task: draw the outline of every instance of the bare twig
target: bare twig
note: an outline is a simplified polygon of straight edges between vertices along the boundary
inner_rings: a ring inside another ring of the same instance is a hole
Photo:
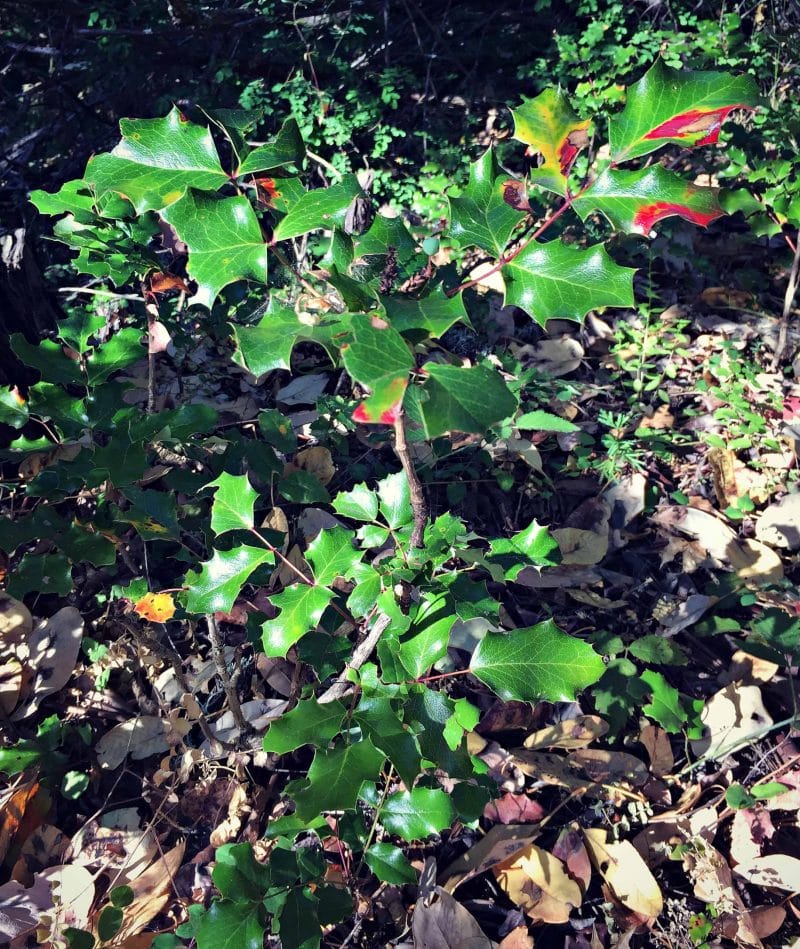
[[[410,547],[415,548],[420,548],[424,546],[424,532],[427,525],[428,515],[428,508],[423,489],[412,460],[407,442],[405,426],[405,411],[401,408],[398,412],[394,425],[395,435],[395,451],[402,465],[410,490],[410,498],[414,521],[414,525],[410,540]]]
[[[317,700],[320,704],[329,703],[341,698],[353,689],[353,683],[348,680],[347,675],[350,670],[356,671],[362,667],[374,650],[383,633],[390,624],[390,618],[385,614],[381,614],[376,620],[373,626],[364,639],[355,649],[351,658],[338,678]]]
[[[800,231],[799,229],[794,248],[794,254],[785,293],[783,308],[777,341],[771,367],[773,371],[777,371],[783,359],[787,345],[789,320],[794,300],[800,280]]]
[[[249,724],[244,717],[236,688],[227,669],[224,651],[224,644],[218,628],[215,616],[209,612],[206,616],[208,633],[212,649],[212,656],[217,673],[222,683],[226,698],[236,726],[244,736],[251,730]]]

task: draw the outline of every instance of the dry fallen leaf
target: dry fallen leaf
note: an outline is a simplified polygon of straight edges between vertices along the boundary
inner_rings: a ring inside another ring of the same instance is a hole
[[[772,504],[763,511],[756,523],[755,530],[756,538],[760,541],[771,546],[783,548],[793,551],[800,549],[800,492],[788,495],[779,501]]]
[[[64,607],[47,620],[38,624],[29,638],[27,663],[35,672],[31,695],[15,711],[11,717],[13,721],[22,720],[33,713],[44,698],[62,689],[71,676],[76,664],[83,632],[83,619],[75,607]]]
[[[640,731],[639,739],[647,751],[650,758],[650,769],[656,776],[662,776],[670,773],[674,764],[674,758],[668,733],[662,728],[651,723],[642,727]]]
[[[0,591],[0,639],[4,647],[13,646],[25,641],[31,633],[33,628],[33,621],[30,613],[23,603],[13,598],[4,592]]]
[[[658,884],[638,852],[629,841],[609,842],[607,832],[601,828],[591,828],[582,830],[591,859],[604,878],[611,890],[623,905],[640,915],[654,920],[663,911],[663,898]]]
[[[580,887],[582,894],[585,894],[590,884],[592,871],[590,859],[577,824],[571,827],[562,829],[553,847],[552,854],[565,864],[568,874]]]
[[[412,919],[412,929],[414,945],[426,949],[492,949],[493,944],[483,932],[474,917],[444,889],[438,886],[424,899],[420,899],[415,907]]]
[[[701,713],[701,720],[706,728],[703,738],[691,742],[695,755],[704,755],[709,759],[724,757],[750,743],[753,739],[766,733],[773,722],[764,705],[760,690],[757,686],[731,683],[708,699]]]
[[[608,551],[609,541],[607,522],[599,532],[568,527],[550,531],[553,537],[557,542],[561,551],[563,565],[578,565],[589,566],[600,563]]]
[[[185,842],[181,842],[157,860],[140,876],[128,884],[134,892],[133,901],[125,908],[122,926],[115,939],[121,943],[137,934],[160,913],[168,901],[174,878],[181,866],[185,849]]]
[[[147,621],[157,623],[165,623],[175,615],[176,607],[173,599],[170,593],[155,593],[149,592],[136,601],[133,608],[135,613]]]
[[[118,724],[100,738],[95,747],[98,762],[102,768],[113,769],[121,765],[128,755],[136,761],[166,751],[172,745],[169,739],[172,723],[156,716],[141,716]]]
[[[608,732],[609,728],[607,722],[598,716],[592,715],[581,715],[576,718],[563,720],[529,735],[523,742],[524,747],[531,750],[540,748],[553,747],[572,749],[585,747]]]
[[[774,854],[767,856],[758,857],[745,864],[739,864],[734,868],[734,872],[756,886],[773,888],[795,893],[800,893],[800,859],[786,854]]]
[[[547,851],[531,843],[525,849],[510,860],[494,867],[493,872],[498,883],[511,900],[536,922],[555,923],[566,923],[573,909],[582,903],[582,894],[579,885],[570,878],[562,861]]]
[[[314,446],[300,451],[296,454],[293,466],[286,466],[294,470],[298,469],[303,470],[315,477],[323,486],[329,484],[335,475],[336,469],[329,449],[322,446]]]
[[[446,891],[452,892],[457,886],[485,872],[498,864],[508,860],[528,846],[539,835],[534,825],[498,825],[491,828],[481,840],[450,864],[439,876]]]

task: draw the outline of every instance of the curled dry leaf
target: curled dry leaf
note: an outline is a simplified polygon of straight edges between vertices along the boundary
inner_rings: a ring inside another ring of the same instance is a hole
[[[557,722],[528,736],[523,743],[524,747],[531,750],[549,747],[556,747],[568,749],[582,748],[606,734],[609,729],[607,722],[598,716],[592,715],[582,715],[575,718]]]
[[[72,675],[77,659],[83,632],[83,619],[75,607],[64,607],[47,620],[38,624],[29,638],[27,664],[34,670],[35,676],[32,687],[32,694],[16,710],[10,718],[14,721],[19,721],[29,716],[36,710],[43,699],[63,688]]]
[[[663,898],[657,882],[637,851],[629,841],[609,841],[607,832],[601,828],[590,828],[583,831],[588,851],[593,863],[603,876],[610,889],[622,904],[639,915],[654,920],[663,911]]]
[[[641,728],[639,739],[646,749],[650,759],[650,769],[655,775],[660,776],[666,775],[672,770],[674,763],[674,758],[669,737],[666,731],[658,725],[648,724]]]
[[[567,921],[573,909],[582,903],[581,887],[567,873],[564,863],[552,854],[531,843],[525,849],[510,860],[494,867],[493,872],[500,886],[514,903],[536,922],[563,923]]]
[[[10,715],[18,702],[23,685],[23,666],[16,658],[10,657],[0,665],[0,709],[6,715]]]
[[[11,880],[0,888],[0,944],[7,945],[15,939],[26,935],[38,927],[40,917],[49,912],[53,906],[51,887],[46,879],[37,874],[33,886],[26,888],[15,880]]]
[[[129,883],[134,895],[133,900],[125,909],[121,928],[116,938],[118,943],[123,944],[138,933],[160,913],[167,903],[173,886],[173,880],[181,866],[185,849],[185,842],[181,842],[158,859],[140,876]]]

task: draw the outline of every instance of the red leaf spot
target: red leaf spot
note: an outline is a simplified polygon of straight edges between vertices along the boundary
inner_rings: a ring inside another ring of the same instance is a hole
[[[354,411],[352,415],[353,420],[365,424],[375,424],[376,420],[371,417],[365,406],[365,403],[361,403]]]
[[[692,138],[701,133],[705,133],[693,144],[697,145],[712,144],[717,142],[721,126],[730,112],[736,109],[747,109],[752,111],[752,107],[741,104],[735,104],[712,110],[706,110],[694,109],[673,117],[650,131],[644,137],[645,141],[666,138]]]
[[[588,144],[588,136],[586,130],[586,126],[572,131],[564,140],[558,150],[558,158],[561,172],[566,178],[580,150]]]
[[[667,217],[677,215],[681,216],[700,226],[705,227],[712,221],[723,214],[722,210],[716,210],[709,212],[700,212],[678,203],[662,202],[655,202],[639,208],[634,216],[633,227],[647,234],[653,227],[655,223]]]
[[[381,413],[380,419],[381,423],[388,424],[394,424],[397,420],[401,404],[402,403],[398,403]]]

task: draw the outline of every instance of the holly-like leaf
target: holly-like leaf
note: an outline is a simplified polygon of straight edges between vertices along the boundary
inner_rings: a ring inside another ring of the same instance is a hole
[[[490,541],[490,553],[486,558],[489,563],[497,563],[502,569],[506,580],[514,581],[525,566],[554,566],[560,562],[560,557],[558,543],[545,526],[541,525],[534,519],[527,527],[510,538],[497,538]]]
[[[254,526],[254,505],[258,496],[246,475],[235,476],[223,471],[219,477],[205,486],[207,488],[216,488],[211,515],[211,528],[216,537],[231,530],[251,530]]]
[[[434,291],[419,299],[398,295],[381,297],[388,320],[397,331],[413,340],[423,339],[427,336],[439,339],[455,323],[460,322],[470,325],[463,300],[463,293],[448,298],[442,288],[438,286]]]
[[[679,733],[687,719],[687,713],[682,704],[678,690],[671,686],[663,675],[651,669],[646,669],[640,676],[641,680],[652,693],[652,697],[649,703],[642,706],[642,712],[657,722],[669,733]]]
[[[630,307],[634,305],[633,282],[634,269],[621,267],[613,261],[601,244],[584,249],[566,245],[557,240],[544,244],[531,244],[501,270],[505,284],[505,304],[518,306],[530,315],[543,327],[549,319],[562,318],[580,321],[589,310],[607,306]]]
[[[141,597],[134,605],[134,612],[147,621],[159,623],[164,623],[173,617],[176,609],[172,596],[168,593],[154,593],[150,592]]]
[[[129,328],[118,332],[92,350],[85,360],[87,381],[92,386],[96,386],[106,381],[113,373],[126,368],[144,357],[146,352],[141,344],[142,334],[137,329]]]
[[[385,759],[383,753],[376,749],[368,739],[327,751],[318,750],[308,771],[308,787],[294,795],[296,812],[301,819],[308,820],[326,811],[338,811],[351,809],[355,807],[360,785],[364,781],[374,782],[378,776]]]
[[[426,597],[418,615],[407,632],[402,637],[398,652],[399,658],[412,677],[417,678],[423,675],[429,668],[446,654],[448,645],[450,631],[457,618],[449,597],[441,596],[437,598]]]
[[[323,585],[328,585],[338,578],[351,579],[354,575],[354,570],[364,553],[353,546],[354,534],[341,526],[322,530],[310,544],[306,553],[306,558],[313,567],[316,583]]]
[[[29,199],[42,214],[55,215],[66,213],[72,213],[76,219],[85,223],[90,223],[95,219],[96,213],[95,199],[87,182],[81,179],[66,182],[55,194],[40,190],[31,191]]]
[[[246,326],[230,324],[237,349],[233,356],[234,361],[258,378],[276,369],[289,369],[292,350],[300,340],[318,340],[323,346],[322,333],[334,325],[334,321],[326,321],[325,329],[301,322],[294,310],[282,305],[272,297],[257,324]]]
[[[517,407],[517,400],[498,373],[485,366],[463,367],[431,362],[425,365],[426,379],[419,398],[418,406],[426,437],[430,439],[450,432],[483,433],[492,425],[512,415]]]
[[[380,810],[379,819],[387,831],[398,836],[407,841],[421,840],[433,835],[450,826],[455,816],[455,812],[450,796],[440,789],[416,788],[410,791],[401,791],[389,795]]]
[[[377,518],[378,510],[378,496],[364,484],[364,482],[356,485],[349,491],[341,492],[334,498],[332,505],[335,511],[341,515],[358,521],[371,522]]]
[[[275,228],[274,237],[276,241],[290,239],[320,228],[330,229],[335,226],[343,226],[349,206],[362,191],[355,174],[349,174],[341,181],[327,188],[309,191],[293,204],[286,215]]]
[[[585,194],[573,202],[574,208],[584,221],[593,211],[600,211],[618,231],[648,234],[659,220],[672,216],[680,216],[703,228],[724,213],[718,202],[717,189],[694,185],[658,164],[645,169],[630,171],[610,167],[603,172]]]
[[[262,627],[262,640],[265,653],[269,656],[284,657],[291,646],[316,627],[333,596],[332,592],[324,586],[300,583],[288,587],[272,598],[272,603],[280,610],[280,614],[275,618],[267,620]]]
[[[236,173],[237,177],[255,172],[270,170],[288,165],[299,164],[305,156],[305,147],[299,127],[294,118],[289,118],[284,123],[273,141],[255,148],[249,152],[240,165]]]
[[[348,709],[339,700],[320,705],[313,697],[299,702],[297,706],[270,724],[263,740],[263,751],[285,754],[305,745],[309,744],[325,748],[340,730]]]
[[[380,512],[391,529],[395,530],[410,523],[413,517],[410,501],[410,491],[408,481],[404,473],[400,471],[386,477],[377,486],[377,491],[380,502]]]
[[[547,89],[534,99],[525,99],[520,107],[512,111],[515,125],[514,137],[529,146],[527,154],[541,154],[542,163],[530,172],[530,181],[562,196],[567,194],[567,177],[578,154],[588,144],[590,120],[581,120],[571,108],[564,93],[559,90]]]
[[[379,842],[371,846],[364,854],[364,861],[381,882],[399,885],[410,883],[417,883],[417,873],[408,861],[401,849],[387,842]]]
[[[475,162],[470,165],[469,182],[459,198],[449,198],[450,210],[450,233],[463,247],[475,245],[497,257],[502,255],[513,231],[524,215],[508,204],[504,197],[507,174],[501,175],[495,158],[494,151],[490,148]]]
[[[236,281],[250,279],[267,283],[267,249],[257,218],[248,200],[242,196],[224,198],[190,189],[185,195],[167,208],[162,215],[175,229],[179,237],[189,247],[188,273],[199,287],[190,302],[202,304],[210,309],[215,299],[224,287]]]
[[[388,697],[377,695],[367,695],[363,694],[353,717],[365,735],[392,763],[401,779],[408,788],[412,786],[422,767],[420,749],[416,740],[412,733],[402,725],[397,711]]]
[[[359,406],[353,414],[354,420],[369,424],[393,424],[397,417],[408,382],[408,375],[414,363],[409,347],[395,329],[380,317],[357,313],[352,320],[353,333],[352,340],[342,345],[341,349],[343,361],[348,372],[355,380],[372,390],[372,395]]]
[[[15,429],[22,429],[27,422],[29,417],[28,405],[16,386],[0,391],[0,423],[7,425]]]
[[[530,430],[538,432],[549,432],[570,433],[580,431],[579,426],[562,417],[543,410],[532,410],[516,418],[514,423],[517,428],[524,430]]]
[[[193,935],[198,949],[259,949],[263,948],[265,928],[259,903],[247,902],[234,902],[230,900],[215,900],[201,918],[196,931]]]
[[[187,600],[187,610],[193,613],[230,612],[236,598],[252,572],[261,564],[273,562],[273,555],[271,551],[244,545],[227,551],[214,550],[211,560],[202,563],[199,574],[189,573],[186,578],[189,589]]]
[[[551,619],[531,627],[519,629],[507,634],[488,633],[478,644],[470,664],[470,671],[505,701],[574,701],[576,692],[596,682],[602,675],[605,667],[602,658],[587,644],[562,632]]]
[[[178,200],[190,186],[202,190],[215,191],[228,181],[228,176],[222,168],[211,134],[207,128],[188,122],[176,107],[166,117],[154,119],[123,119],[120,123],[122,139],[112,152],[95,156],[88,162],[85,178],[99,196],[111,191],[125,196],[140,214],[148,210],[160,210]]]
[[[401,268],[414,266],[411,262],[417,255],[417,243],[409,231],[402,217],[389,218],[377,213],[369,228],[365,233],[353,236],[352,241],[354,254],[361,258],[376,257],[385,263],[388,246],[393,248],[395,260]],[[424,265],[424,259],[419,265]]]
[[[649,154],[668,142],[690,147],[716,143],[722,124],[731,112],[738,109],[754,110],[761,102],[756,81],[751,75],[733,76],[724,73],[672,69],[658,59],[640,80],[628,89],[626,105],[622,112],[611,117],[609,124],[609,138],[612,160],[615,164]]]

